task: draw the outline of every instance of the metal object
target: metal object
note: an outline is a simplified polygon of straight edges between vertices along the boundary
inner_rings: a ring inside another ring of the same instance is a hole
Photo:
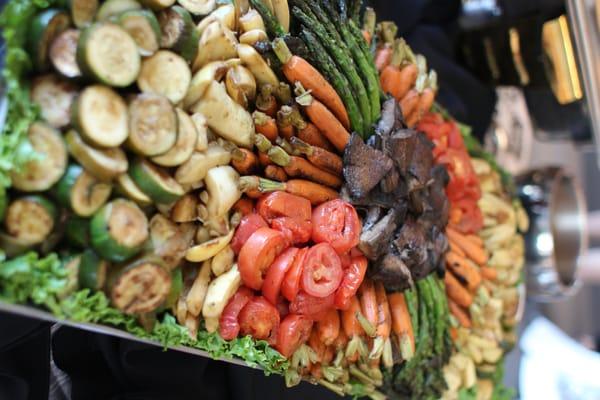
[[[520,198],[529,215],[531,226],[526,236],[527,276],[528,295],[536,300],[547,302],[556,301],[574,295],[579,287],[578,270],[580,259],[588,247],[588,241],[586,217],[587,209],[584,195],[580,183],[560,168],[550,167],[545,169],[532,171],[517,178]]]
[[[597,152],[600,153],[600,28],[597,24],[594,10],[597,2],[593,0],[567,0],[567,11],[575,42],[585,90],[585,97],[588,107],[588,115],[591,121],[594,134]],[[598,162],[600,166],[600,156]]]

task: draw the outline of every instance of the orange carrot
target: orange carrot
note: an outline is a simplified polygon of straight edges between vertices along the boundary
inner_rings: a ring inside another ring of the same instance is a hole
[[[277,101],[273,94],[275,88],[269,84],[265,84],[260,88],[260,92],[257,98],[256,103],[256,107],[258,110],[271,117],[275,117],[278,109]]]
[[[449,269],[457,276],[466,282],[469,291],[474,292],[480,286],[482,278],[478,269],[475,265],[471,264],[469,260],[458,255],[452,252],[446,253],[446,263]]]
[[[474,235],[465,235],[465,238],[473,243],[473,244],[483,248],[484,247],[484,243],[482,239],[478,236]]]
[[[451,207],[449,217],[449,223],[452,225],[457,225],[461,222],[462,216],[463,213],[461,209],[457,207]]]
[[[343,175],[343,162],[342,158],[335,154],[319,147],[310,145],[304,142],[300,139],[296,137],[291,138],[291,143],[295,150],[306,156],[311,163],[318,167],[326,170],[338,176]]]
[[[456,303],[450,299],[448,302],[449,309],[451,313],[457,320],[462,327],[469,329],[472,325],[471,320],[467,312]]]
[[[450,327],[449,331],[450,335],[450,336],[454,342],[458,339],[458,330],[454,327]]]
[[[463,234],[450,227],[447,227],[446,232],[449,239],[452,240],[465,252],[468,257],[479,265],[482,266],[486,264],[488,260],[487,254],[484,248],[475,244],[467,239]]]
[[[281,183],[254,176],[245,176],[240,179],[240,190],[246,194],[251,193],[255,194],[257,192],[263,194],[278,191],[283,191],[308,199],[314,207],[324,203],[339,198],[339,193],[325,186],[321,185],[305,180],[296,179]]]
[[[339,312],[334,309],[330,309],[326,314],[324,318],[317,322],[316,326],[316,330],[318,334],[319,340],[327,346],[332,345],[338,337],[340,330],[340,321]]]
[[[257,157],[252,151],[245,149],[237,148],[232,151],[232,160],[231,164],[238,173],[245,175],[251,174],[255,171],[258,166],[259,162]]]
[[[282,71],[288,81],[294,84],[299,83],[307,90],[311,91],[312,95],[325,105],[339,120],[346,129],[350,129],[350,122],[349,117],[343,102],[335,90],[327,80],[323,77],[319,71],[302,58],[291,54],[283,39],[279,38],[274,40],[273,47],[275,52],[283,64]]]
[[[255,200],[260,198],[265,194],[260,191],[256,189],[250,189],[246,191],[245,190],[245,195],[251,199],[255,199]]]
[[[404,294],[396,292],[388,295],[388,300],[390,307],[392,322],[392,330],[401,340],[407,336],[410,341],[412,351],[414,354],[415,346],[415,341],[412,323],[410,314],[408,310]]]
[[[321,367],[321,363],[315,363],[310,366],[310,374],[313,378],[317,380],[321,380],[323,377],[323,372]]]
[[[308,341],[308,346],[316,353],[319,360],[322,360],[327,348],[326,344],[322,342],[319,336],[317,329],[313,327],[311,334]]]
[[[356,316],[357,314],[361,312],[361,306],[357,297],[356,296],[351,299],[350,307],[346,311],[341,311],[342,323],[343,330],[347,338],[352,338],[356,336],[360,336],[364,335],[364,331]]]
[[[280,136],[288,140],[295,135],[295,130],[291,120],[291,117],[294,111],[292,107],[288,106],[284,106],[277,112],[277,124]]]
[[[497,280],[498,276],[498,271],[495,269],[490,267],[484,266],[482,267],[481,268],[481,274],[483,278],[484,279],[488,281],[493,281]]]
[[[243,197],[235,203],[233,207],[233,210],[240,213],[244,216],[251,214],[254,212],[254,202],[250,199],[246,197]]]
[[[273,163],[283,167],[288,176],[298,178],[302,178],[310,180],[314,182],[329,186],[333,188],[337,188],[341,187],[343,182],[341,178],[318,168],[303,158],[288,155],[280,146],[274,146],[268,153],[269,157]]]
[[[363,37],[368,44],[371,44],[372,38],[371,34],[370,32],[366,30],[362,30],[362,33]]]
[[[323,359],[322,361],[323,365],[329,365],[333,360],[335,356],[335,350],[334,346],[328,346],[324,354]]]
[[[308,92],[297,98],[298,103],[305,107],[305,111],[310,119],[339,152],[343,152],[350,139],[350,134],[346,129],[324,104],[312,97]]]
[[[332,346],[336,351],[340,350],[345,348],[347,344],[349,339],[344,330],[344,329],[340,329],[339,333],[338,336],[334,342]],[[341,321],[340,322],[340,328],[341,328]],[[341,320],[341,316],[340,315],[340,320]]]
[[[266,167],[270,165],[273,165],[273,163],[270,159],[266,153],[259,152],[258,154],[258,158],[261,166]]]
[[[277,124],[275,119],[259,111],[255,111],[253,115],[255,126],[256,132],[261,134],[274,143],[277,138],[279,134]]]
[[[401,107],[403,116],[407,119],[417,107],[419,102],[420,96],[419,92],[415,89],[411,89],[402,99],[400,102]]]
[[[376,282],[375,285],[376,298],[378,310],[377,336],[385,339],[388,338],[391,332],[391,313],[389,304],[385,288],[382,282]]]
[[[280,182],[284,182],[287,181],[288,177],[284,169],[275,165],[270,165],[265,168],[264,174],[267,179],[269,179]]]
[[[391,45],[386,44],[386,45],[378,50],[376,54],[375,60],[375,64],[378,71],[381,72],[389,65],[392,59],[393,49]]]
[[[463,258],[466,258],[466,254],[464,252],[453,240],[449,240],[449,242],[450,250],[459,256]]]
[[[375,288],[373,281],[367,278],[363,282],[358,291],[362,312],[364,316],[371,325],[376,329],[378,322],[378,307],[376,295]]]
[[[473,301],[473,297],[460,283],[453,275],[451,272],[447,271],[445,275],[445,280],[446,290],[448,297],[461,306],[467,308],[471,305]]]
[[[336,151],[332,144],[328,140],[318,129],[313,123],[306,124],[304,129],[300,129],[297,133],[297,137],[303,141],[313,146],[319,147],[331,152]]]
[[[433,106],[435,99],[435,92],[430,88],[426,88],[420,96],[419,101],[416,107],[408,118],[406,122],[408,127],[414,127],[431,108]]]

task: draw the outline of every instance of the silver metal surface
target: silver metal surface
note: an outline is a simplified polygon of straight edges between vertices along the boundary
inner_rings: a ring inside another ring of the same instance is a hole
[[[578,271],[581,258],[588,248],[587,222],[586,221],[587,209],[584,195],[579,182],[573,177],[565,173],[561,168],[550,167],[545,169],[532,171],[517,178],[520,198],[529,215],[531,223],[530,229],[526,236],[527,274],[528,295],[539,301],[556,301],[575,294],[580,285]]]
[[[591,121],[597,151],[600,155],[600,30],[596,21],[594,9],[596,5],[594,0],[567,0],[567,13],[575,42],[579,61],[579,66],[582,74],[585,91],[584,97],[588,107],[588,115]],[[600,156],[597,161],[600,166]]]
[[[163,347],[159,342],[140,338],[118,329],[102,325],[87,323],[80,323],[57,318],[50,313],[28,306],[4,303],[0,301],[0,312],[6,312],[26,317],[55,323],[60,325],[67,326],[92,332],[111,336],[129,340],[154,346]],[[207,358],[212,358],[207,352],[183,346],[169,347],[170,350],[186,353]],[[218,359],[221,361],[241,366],[249,367],[248,365],[239,359]]]

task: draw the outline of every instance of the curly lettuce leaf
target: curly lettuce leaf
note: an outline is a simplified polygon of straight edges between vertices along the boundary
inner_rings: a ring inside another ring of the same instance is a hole
[[[157,321],[150,333],[143,329],[134,316],[127,315],[112,307],[109,300],[103,292],[95,292],[85,289],[72,294],[61,300],[68,285],[67,273],[56,254],[42,259],[34,252],[14,259],[0,262],[0,300],[5,302],[25,304],[29,302],[46,307],[58,318],[65,318],[76,322],[100,324],[116,327],[141,338],[155,341],[166,347],[185,346],[208,352],[214,359],[226,359],[239,358],[245,361],[249,366],[262,368],[266,374],[283,374],[288,367],[288,361],[264,341],[256,341],[249,337],[239,338],[229,342],[222,339],[217,333],[199,332],[196,341],[190,337],[187,328],[178,325],[174,317],[167,313],[161,321]]]
[[[0,185],[4,187],[10,186],[10,171],[19,169],[35,155],[26,139],[28,128],[39,117],[39,111],[37,106],[31,102],[27,82],[22,78],[32,69],[32,63],[29,55],[25,50],[26,37],[33,18],[37,12],[55,4],[57,0],[20,0],[7,2],[0,16],[0,26],[5,44],[4,53],[4,62],[2,74],[3,81],[2,87],[9,105],[5,122],[0,135]]]

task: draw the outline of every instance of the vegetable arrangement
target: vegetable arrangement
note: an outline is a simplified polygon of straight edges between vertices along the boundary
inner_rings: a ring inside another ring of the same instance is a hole
[[[268,373],[282,374],[290,386],[307,379],[339,394],[375,398],[439,398],[472,388],[476,369],[482,386],[503,353],[498,344],[515,334],[508,329],[518,297],[513,287],[521,274],[505,257],[523,257],[519,231],[526,229],[523,213],[504,193],[497,174],[484,161],[470,159],[457,126],[429,113],[435,99],[437,80],[422,56],[415,56],[390,22],[377,23],[373,10],[362,11],[362,1],[249,0],[222,3],[210,0],[109,0],[98,2],[24,0],[8,3],[0,19],[8,45],[5,72],[10,108],[0,143],[0,249],[0,299],[43,306],[61,318],[112,325],[168,346],[184,345],[209,352],[215,358],[238,357]]]

